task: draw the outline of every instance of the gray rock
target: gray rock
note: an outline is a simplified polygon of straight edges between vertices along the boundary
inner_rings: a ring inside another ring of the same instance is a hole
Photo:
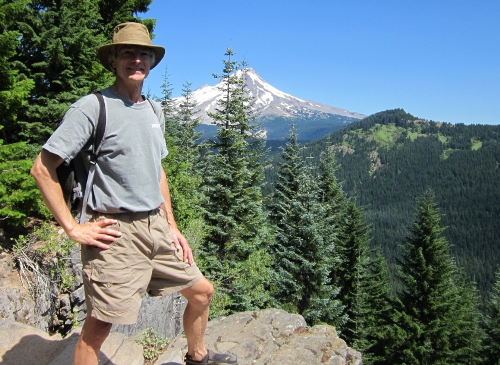
[[[238,355],[240,365],[288,365],[305,364],[310,365],[321,364],[342,365],[361,365],[361,353],[349,348],[343,340],[339,338],[334,327],[326,325],[308,328],[303,318],[299,315],[289,314],[281,310],[269,309],[257,312],[245,312],[213,320],[208,323],[205,340],[206,346],[218,352],[231,352]],[[187,342],[185,338],[179,336],[160,357],[154,365],[183,365],[182,358],[187,350]]]
[[[113,333],[108,336],[101,349],[99,356],[99,365],[143,365],[144,361],[142,353],[142,346],[128,339],[123,334]],[[81,330],[77,329],[67,337],[64,348],[48,365],[67,365],[71,363],[75,347],[79,337]]]
[[[149,328],[153,328],[162,338],[174,338],[183,331],[182,322],[182,314],[187,303],[181,295],[176,293],[160,298],[152,297],[145,295],[143,299],[140,311],[139,311],[137,323],[133,325],[113,325],[111,331],[122,333],[128,336],[131,336],[142,332]]]
[[[84,289],[83,285],[81,286],[70,294],[71,303],[74,305],[77,305],[83,303],[85,300],[85,296]]]
[[[70,315],[71,311],[71,304],[69,295],[61,295],[59,299],[59,315],[64,318],[66,318]]]
[[[232,352],[238,355],[240,365],[294,365],[299,364],[316,365],[361,365],[361,354],[347,346],[338,336],[334,327],[325,325],[308,328],[303,318],[298,315],[289,314],[280,310],[270,309],[257,312],[246,312],[210,321],[207,327],[205,341],[207,347],[219,352]],[[45,332],[30,326],[7,320],[0,320],[0,363],[8,365],[36,364],[41,365],[65,365],[70,363],[81,329],[76,329],[63,340],[60,335],[50,336]],[[131,338],[119,333],[111,333],[103,345],[99,358],[99,364],[112,365],[143,365],[142,347]],[[181,365],[183,356],[187,350],[187,342],[183,336],[178,336],[156,362],[155,365]]]
[[[7,365],[20,365],[29,364],[46,365],[56,356],[61,352],[64,347],[64,343],[59,335],[53,336],[49,336],[46,332],[28,325],[4,319],[0,321],[0,363]]]
[[[73,291],[77,289],[83,285],[82,271],[82,267],[80,249],[79,247],[75,247],[70,251],[69,258],[71,263],[70,268],[71,268],[71,272],[74,278],[74,281],[72,286],[69,290]]]

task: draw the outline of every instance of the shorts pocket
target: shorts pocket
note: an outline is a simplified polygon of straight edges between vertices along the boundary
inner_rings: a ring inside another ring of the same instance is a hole
[[[106,285],[119,284],[125,284],[130,282],[131,276],[131,272],[129,268],[121,269],[112,269],[97,267],[93,266],[91,270],[90,277],[91,281],[99,282]]]
[[[91,264],[90,270],[85,270],[90,282],[93,291],[90,293],[91,299],[95,308],[118,312],[123,312],[127,310],[134,296],[134,290],[131,284],[132,274],[129,268],[118,269],[98,266],[100,265]]]

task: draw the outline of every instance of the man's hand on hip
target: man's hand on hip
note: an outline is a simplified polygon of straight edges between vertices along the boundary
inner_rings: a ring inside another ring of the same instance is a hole
[[[74,241],[84,245],[96,246],[102,249],[108,249],[110,244],[120,237],[121,233],[115,229],[107,228],[109,225],[113,225],[118,222],[114,219],[104,219],[97,221],[91,221],[82,225],[78,224],[72,227],[72,229],[67,232],[68,236]]]

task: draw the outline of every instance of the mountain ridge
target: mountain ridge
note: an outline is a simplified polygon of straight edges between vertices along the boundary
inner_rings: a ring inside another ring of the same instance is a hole
[[[414,216],[415,198],[423,195],[427,189],[433,190],[442,215],[442,225],[447,228],[444,232],[444,236],[452,246],[452,252],[457,261],[465,270],[467,276],[476,282],[482,299],[486,299],[486,294],[494,280],[495,269],[500,266],[500,197],[496,183],[500,178],[500,125],[471,125],[444,123],[425,120],[414,116],[401,109],[395,109],[374,114],[304,145],[303,158],[313,163],[318,163],[321,152],[328,148],[336,151],[335,158],[338,165],[337,176],[348,196],[355,197],[359,205],[364,207],[365,214],[372,229],[372,245],[381,247],[391,266],[390,273],[395,274],[394,263]],[[274,178],[271,167],[266,172],[266,186],[270,186]],[[276,166],[276,159],[271,166]]]

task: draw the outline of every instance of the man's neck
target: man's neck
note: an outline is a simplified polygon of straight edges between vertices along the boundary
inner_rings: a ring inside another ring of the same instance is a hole
[[[121,82],[117,79],[112,86],[113,91],[125,99],[126,99],[133,103],[140,103],[144,101],[142,94],[142,89],[143,83],[137,84],[126,84]]]

